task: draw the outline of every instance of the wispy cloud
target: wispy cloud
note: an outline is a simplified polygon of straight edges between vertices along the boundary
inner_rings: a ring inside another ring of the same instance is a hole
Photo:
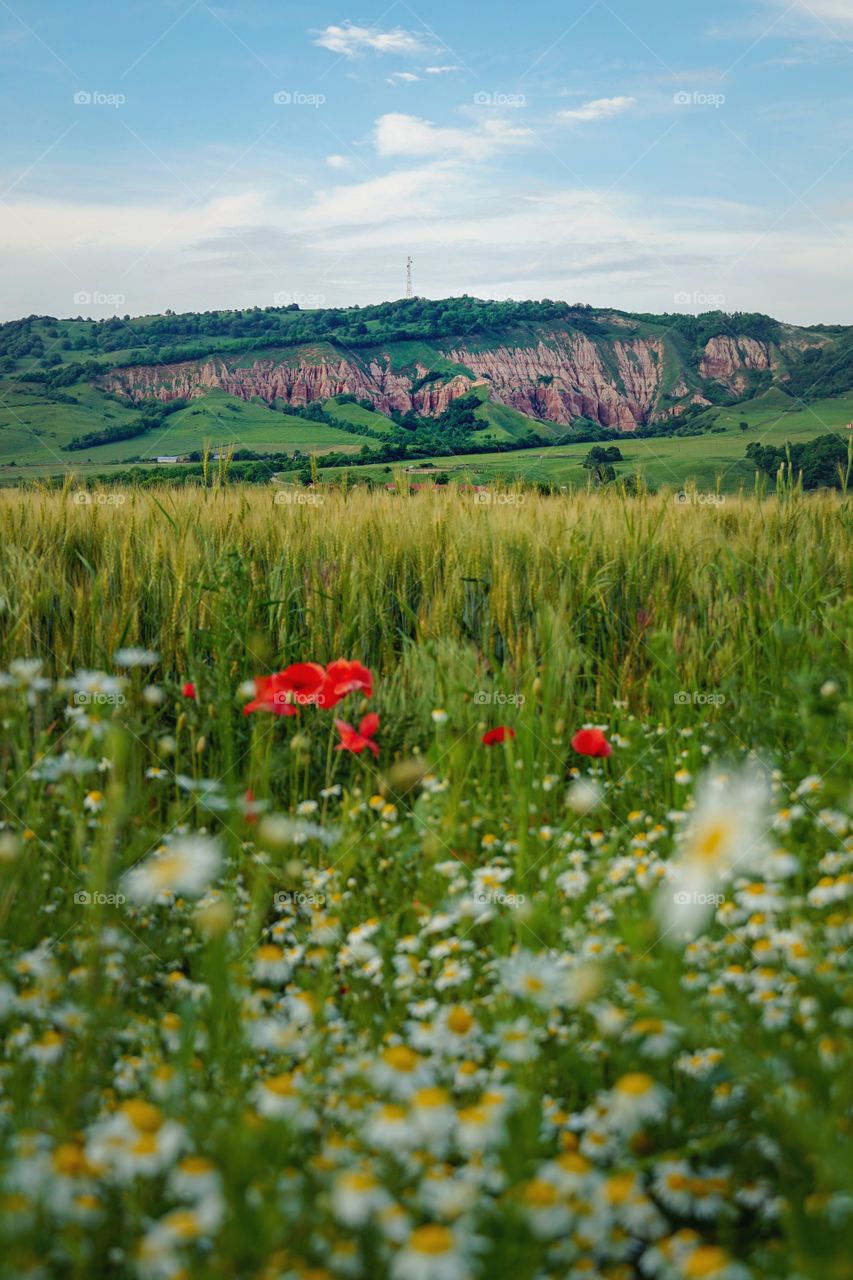
[[[568,123],[577,123],[592,122],[613,117],[631,109],[638,102],[634,97],[616,96],[618,97],[596,99],[586,103],[575,109],[560,111],[557,115],[557,120]]]
[[[845,34],[849,34],[853,28],[853,5],[850,0],[794,0],[794,8],[805,18],[810,18],[822,25],[827,24],[831,27],[845,30]],[[785,1],[784,8],[789,10],[790,4]]]
[[[417,56],[427,51],[427,44],[420,35],[398,27],[390,30],[384,30],[375,26],[365,27],[347,21],[342,25],[331,25],[315,35],[314,44],[327,49],[336,54],[349,58],[365,53],[404,55]]]
[[[427,120],[401,113],[388,113],[378,119],[373,140],[377,151],[383,157],[461,156],[480,159],[506,146],[529,140],[533,137],[530,130],[501,118],[489,118],[469,128],[438,126]]]

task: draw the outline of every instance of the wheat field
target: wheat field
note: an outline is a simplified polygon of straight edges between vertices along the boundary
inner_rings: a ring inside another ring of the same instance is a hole
[[[744,1280],[748,1277],[848,1277],[853,839],[851,832],[851,509],[842,495],[787,492],[764,500],[701,494],[543,496],[520,489],[369,494],[332,485],[290,493],[216,484],[193,490],[0,490],[0,1248],[5,1276],[409,1280]]]

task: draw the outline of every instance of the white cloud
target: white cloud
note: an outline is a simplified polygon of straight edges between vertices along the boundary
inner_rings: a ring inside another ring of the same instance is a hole
[[[489,118],[472,128],[442,127],[417,117],[400,113],[387,113],[377,121],[374,139],[377,152],[384,157],[404,156],[419,157],[450,155],[480,159],[506,146],[530,140],[533,136],[527,128],[512,125],[500,118]]]
[[[611,118],[628,110],[636,104],[637,100],[633,97],[617,96],[619,97],[596,99],[591,101],[576,109],[560,111],[557,115],[558,120],[569,123],[580,122],[591,122]]]
[[[850,0],[794,0],[794,7],[801,12],[804,17],[813,19],[820,23],[824,23],[838,27],[853,28],[853,5]],[[790,9],[791,5],[786,1],[784,5],[785,10]]]
[[[428,66],[423,69],[425,74],[434,75],[441,75],[462,70],[461,66],[455,65],[445,65],[443,66]]]
[[[402,83],[410,83],[419,81],[420,77],[414,73],[405,71],[398,71],[391,74],[387,79],[387,83],[394,85]]]
[[[416,55],[425,52],[426,48],[421,36],[398,27],[392,30],[360,26],[347,21],[342,26],[331,25],[318,33],[314,43],[344,57],[354,57],[367,51],[379,54]]]
[[[344,169],[348,167],[350,163],[349,157],[339,154],[331,154],[326,157],[326,163],[331,167],[335,169]]]

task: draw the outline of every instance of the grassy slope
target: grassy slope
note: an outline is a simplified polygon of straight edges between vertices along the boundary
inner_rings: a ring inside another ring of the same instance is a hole
[[[258,402],[247,402],[215,390],[167,419],[163,428],[134,438],[75,452],[61,451],[72,437],[135,419],[138,413],[83,384],[64,390],[79,402],[73,406],[46,400],[43,394],[24,394],[22,383],[0,407],[0,475],[4,478],[69,470],[77,472],[123,462],[132,457],[154,458],[163,454],[179,454],[197,450],[207,441],[268,452],[301,450],[354,452],[370,440],[328,426],[270,410]]]
[[[71,437],[131,420],[136,412],[84,383],[63,390],[77,402],[69,405],[52,401],[36,386],[10,378],[0,381],[0,478],[8,482],[22,476],[119,467],[130,458],[185,453],[199,448],[207,441],[266,451],[293,450],[356,452],[371,439],[268,410],[260,402],[248,403],[216,391],[169,419],[163,431],[81,452],[64,453],[62,447]],[[798,410],[776,389],[751,404],[709,411],[708,419],[725,428],[724,433],[696,437],[624,441],[625,469],[641,466],[652,483],[677,485],[691,479],[701,486],[712,487],[720,475],[727,490],[752,481],[753,470],[744,457],[745,443],[758,438],[774,443],[804,439],[846,426],[853,415],[853,394]],[[495,474],[518,475],[572,485],[586,484],[587,474],[579,465],[589,445],[560,448],[559,455],[540,457],[538,453],[478,455],[438,465],[473,466],[481,479]],[[483,401],[476,415],[484,422],[479,438],[504,443],[522,438],[532,430],[548,440],[564,433],[559,425],[533,421],[510,407],[489,403],[485,386],[474,389]],[[436,343],[412,340],[393,344],[385,351],[395,369],[413,373],[417,364],[438,370],[446,377],[468,371],[439,355]],[[327,401],[323,408],[341,421],[385,433],[391,429],[388,418],[357,406]],[[341,354],[324,342],[255,353],[250,358],[319,360]],[[539,326],[521,325],[501,334],[484,333],[469,343],[475,347],[513,342],[533,343],[543,336]],[[668,330],[666,369],[669,382],[679,375],[686,355],[684,339]],[[628,338],[632,328],[637,334],[662,336],[665,331],[641,321],[625,328],[615,323],[603,337]],[[60,351],[63,361],[91,358],[89,352]],[[66,321],[58,325],[61,335],[70,337],[78,327]],[[357,353],[366,360],[377,355],[379,348],[367,348]],[[738,430],[741,419],[751,423],[748,433]],[[103,361],[118,362],[124,353],[113,353]]]
[[[759,401],[730,409],[712,411],[707,417],[725,431],[693,437],[659,437],[643,441],[626,436],[620,444],[625,462],[616,468],[621,476],[640,469],[651,484],[677,488],[693,480],[700,489],[715,489],[719,477],[722,490],[731,492],[754,483],[755,469],[745,458],[746,445],[754,441],[777,445],[811,439],[829,431],[841,433],[853,417],[853,395],[822,401],[801,410],[779,393],[773,391]],[[546,482],[585,488],[589,473],[580,465],[591,447],[588,443],[568,446],[492,454],[476,454],[432,459],[437,469],[447,471],[454,480],[485,482],[499,478]],[[389,479],[388,470],[378,466],[365,469],[375,479]],[[749,430],[741,432],[740,421],[750,422]]]
[[[340,404],[336,399],[329,399],[324,402],[322,407],[327,413],[341,421],[357,426],[362,426],[386,434],[391,431],[392,425],[391,420],[379,413],[367,409],[357,404],[348,403]]]

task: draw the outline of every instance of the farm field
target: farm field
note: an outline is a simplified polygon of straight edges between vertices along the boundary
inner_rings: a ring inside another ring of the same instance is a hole
[[[0,492],[0,1251],[6,1275],[119,1280],[546,1280],[783,1280],[840,1280],[849,1274],[853,842],[850,820],[853,705],[850,503],[838,493],[675,504],[668,495],[506,493],[486,504],[463,492],[392,494],[318,487],[282,503],[268,486]],[[775,407],[737,409],[726,433],[666,442],[667,448],[745,448],[743,437],[803,439],[843,420],[838,401],[777,421]]]
[[[767,396],[726,410],[708,410],[707,420],[723,430],[695,436],[664,436],[636,440],[628,433],[618,443],[625,461],[616,467],[619,478],[639,471],[653,487],[677,489],[689,484],[700,490],[733,493],[754,487],[756,469],[745,456],[746,445],[754,441],[779,446],[811,439],[830,432],[847,436],[846,428],[853,418],[853,394],[800,407],[776,391]],[[493,481],[539,483],[585,489],[590,476],[582,464],[592,445],[585,443],[526,450],[434,457],[425,461],[454,480],[487,484]],[[360,468],[350,474],[392,481],[388,465]],[[740,422],[749,422],[749,430],[741,431]],[[332,468],[327,474],[333,477],[341,473]]]
[[[139,436],[67,453],[62,447],[75,436],[134,420],[138,411],[98,393],[95,389],[81,385],[73,390],[77,405],[47,402],[36,394],[13,393],[0,409],[0,478],[9,480],[67,472],[83,475],[109,469],[132,458],[154,461],[159,455],[178,455],[201,450],[205,443],[273,453],[301,449],[306,452],[357,452],[368,438],[288,414],[214,390],[166,418],[162,426]]]

